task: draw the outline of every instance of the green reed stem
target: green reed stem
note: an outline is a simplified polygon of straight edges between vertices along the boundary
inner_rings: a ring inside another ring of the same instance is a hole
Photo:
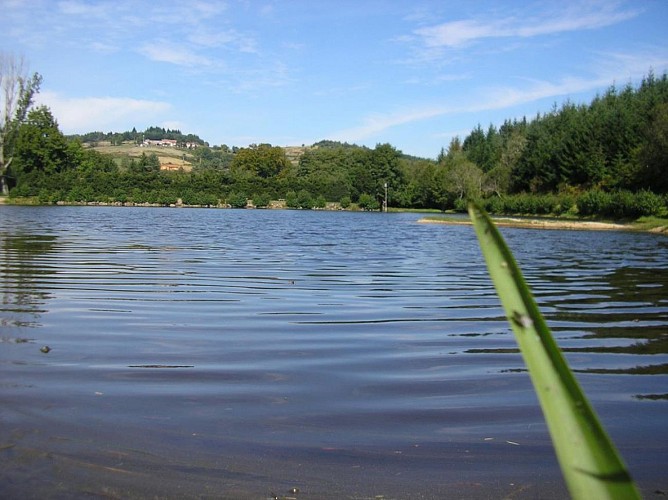
[[[499,232],[487,214],[475,204],[470,204],[469,211],[489,272],[517,341],[542,409],[565,481],[572,497],[578,499],[629,499],[640,498],[639,493],[614,445],[601,425],[595,412],[584,394],[556,343],[511,253]]]

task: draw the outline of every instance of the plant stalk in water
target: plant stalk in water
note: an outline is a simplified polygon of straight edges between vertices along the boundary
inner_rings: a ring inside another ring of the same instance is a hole
[[[602,426],[596,414],[579,385],[554,339],[511,253],[499,232],[487,214],[475,204],[470,204],[469,211],[489,272],[515,336],[541,406],[567,487],[572,497],[578,499],[629,499],[640,498],[639,493],[614,445]]]

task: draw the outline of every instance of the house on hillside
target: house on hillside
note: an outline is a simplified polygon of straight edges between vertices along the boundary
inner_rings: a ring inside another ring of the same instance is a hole
[[[166,163],[161,163],[160,168],[161,171],[177,171],[181,170],[185,172],[192,172],[192,165],[188,163],[183,162],[179,163],[168,162]]]
[[[171,147],[175,148],[179,146],[178,141],[173,139],[163,139],[157,140],[145,139],[140,146],[143,147],[149,147],[153,146],[162,147]],[[195,142],[186,142],[181,144],[182,147],[186,149],[193,149],[198,148],[199,144]]]
[[[177,171],[182,169],[184,165],[181,165],[173,163],[164,163],[160,165],[160,170],[167,171]]]
[[[155,140],[145,139],[141,145],[143,147],[155,146],[162,147],[177,147],[177,140],[171,139],[165,139]]]

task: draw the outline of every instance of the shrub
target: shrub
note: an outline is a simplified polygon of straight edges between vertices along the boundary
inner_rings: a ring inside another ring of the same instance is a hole
[[[313,208],[314,204],[312,196],[310,192],[304,189],[297,194],[297,200],[298,208],[309,209]]]
[[[619,218],[634,217],[634,196],[632,192],[621,190],[611,194],[610,198],[610,202],[606,210],[602,211],[601,215]]]
[[[217,206],[218,204],[218,200],[217,196],[211,193],[201,193],[199,197],[199,204],[205,206]]]
[[[15,187],[10,191],[10,197],[13,198],[17,198],[31,196],[33,194],[28,185],[19,185]]]
[[[552,213],[556,215],[560,215],[568,213],[572,213],[576,207],[576,201],[575,197],[569,194],[563,194],[556,197],[556,202],[552,209]]]
[[[95,197],[94,198],[93,190],[91,186],[79,185],[75,185],[69,192],[66,197],[66,201],[71,202],[84,202],[93,201]]]
[[[54,193],[51,193],[48,189],[44,188],[43,188],[39,191],[38,198],[40,204],[51,204],[59,200],[55,199],[54,198]]]
[[[228,195],[227,199],[227,203],[233,208],[245,208],[247,205],[247,197],[245,193],[237,192],[233,192]]]
[[[635,207],[638,213],[635,217],[646,216],[653,216],[660,215],[663,211],[665,207],[664,200],[662,196],[647,190],[642,190],[635,194]]]
[[[286,205],[289,208],[299,208],[296,192],[292,191],[289,191],[286,195],[285,199]]]
[[[157,192],[155,198],[156,202],[162,205],[168,205],[175,204],[178,198],[174,193],[168,191],[162,190]]]
[[[127,194],[125,190],[123,189],[117,189],[115,190],[114,190],[112,198],[121,203],[125,203],[127,200]]]
[[[265,193],[264,193],[257,195],[257,194],[253,196],[252,201],[253,199],[253,205],[257,207],[263,208],[268,206],[270,204],[271,200],[270,196]]]
[[[504,205],[502,211],[503,213],[512,214],[528,213],[530,210],[530,205],[528,201],[528,194],[517,194],[512,196],[506,197],[504,200]]]
[[[468,202],[467,200],[462,198],[457,198],[459,199],[456,199],[454,204],[454,208],[456,212],[464,213],[467,212],[468,208]]]
[[[534,196],[534,209],[536,214],[545,215],[554,213],[555,209],[558,205],[558,200],[556,196],[551,194],[546,195]]]
[[[624,190],[619,190],[609,194],[599,190],[592,190],[582,195],[578,200],[578,206],[579,210],[582,215],[597,215],[606,217],[625,218],[630,218],[634,219],[643,216],[659,215],[664,210],[664,202],[661,196],[647,190],[643,190],[636,193]]]
[[[344,209],[346,209],[350,207],[351,205],[351,200],[349,196],[345,196],[341,198],[340,203],[341,207]]]
[[[364,193],[359,196],[358,205],[362,210],[378,210],[380,206],[377,200],[373,197],[366,193]]]
[[[318,209],[323,209],[326,207],[327,203],[326,198],[322,195],[318,195],[314,201],[314,207]]]
[[[577,203],[579,213],[584,216],[593,215],[602,215],[609,212],[612,199],[610,194],[597,189],[586,192],[578,198]]]

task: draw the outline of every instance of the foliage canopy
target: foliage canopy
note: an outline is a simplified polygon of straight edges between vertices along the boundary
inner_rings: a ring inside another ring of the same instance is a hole
[[[84,141],[100,140],[110,134],[92,133],[77,137],[64,138],[48,108],[34,110],[17,126],[17,160],[12,187],[14,196],[39,196],[47,202],[84,198],[101,201],[121,201],[173,203],[178,197],[223,204],[231,193],[287,200],[288,193],[309,193],[311,201],[342,201],[368,207],[381,207],[388,187],[388,206],[466,210],[466,200],[478,200],[489,212],[574,214],[630,217],[661,214],[665,210],[668,191],[668,76],[657,77],[650,71],[638,87],[610,88],[587,105],[568,102],[532,119],[507,120],[500,126],[476,127],[463,140],[456,136],[435,160],[407,156],[388,143],[372,148],[325,140],[299,149],[299,154],[266,143],[247,147],[209,146],[197,137],[153,126],[140,134],[135,130],[114,136],[120,142],[150,137],[200,140],[196,149],[184,151],[193,167],[192,173],[160,171],[159,159],[150,155],[115,162],[92,149]],[[301,207],[308,201],[305,196],[294,202]],[[40,80],[33,81],[35,91]]]

